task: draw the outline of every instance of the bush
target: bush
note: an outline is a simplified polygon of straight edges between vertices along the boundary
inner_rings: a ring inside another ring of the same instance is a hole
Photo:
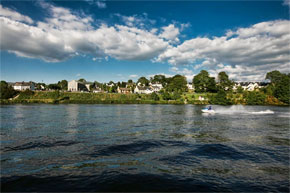
[[[150,95],[150,98],[155,101],[158,101],[160,99],[158,95],[154,92]]]
[[[246,99],[246,104],[251,105],[264,105],[265,103],[266,95],[260,92],[256,91],[251,91],[253,92],[248,92],[244,95],[245,101]]]
[[[230,100],[228,98],[227,100],[227,95],[225,91],[223,90],[219,90],[217,94],[214,97],[213,95],[210,102],[214,104],[223,105],[228,105],[232,104]]]
[[[0,99],[8,99],[13,97],[19,93],[19,92],[14,90],[12,86],[8,86],[8,85],[5,81],[1,81],[0,90]]]

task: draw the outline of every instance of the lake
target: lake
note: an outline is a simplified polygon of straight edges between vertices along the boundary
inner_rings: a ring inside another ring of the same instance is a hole
[[[149,192],[160,191],[203,191],[261,192],[272,191],[289,192],[289,127],[290,115],[288,107],[266,106],[213,106],[216,114],[201,114],[203,106],[185,105],[79,105],[75,104],[65,105],[42,105],[4,105],[0,106],[1,114],[1,191],[47,191],[51,192],[118,191],[145,191]]]

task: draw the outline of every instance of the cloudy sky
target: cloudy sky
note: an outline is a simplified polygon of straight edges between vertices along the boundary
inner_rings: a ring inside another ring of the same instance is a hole
[[[83,78],[91,81],[96,80],[101,82],[134,80],[141,76],[149,77],[155,74],[163,74],[168,76],[176,74],[185,75],[189,80],[203,69],[208,70],[213,77],[219,72],[224,70],[229,74],[231,79],[238,81],[263,81],[266,73],[273,70],[290,72],[290,22],[289,18],[290,4],[289,0],[278,1],[185,1],[181,2],[175,1],[98,1],[94,0],[54,1],[8,1],[2,0],[0,4],[0,13],[1,75],[1,80],[12,81],[31,81],[51,83],[64,79],[69,80]]]

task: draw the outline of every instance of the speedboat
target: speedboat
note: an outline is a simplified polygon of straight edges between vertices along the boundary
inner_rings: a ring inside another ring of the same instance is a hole
[[[201,111],[204,113],[214,113],[216,112],[212,109],[208,107],[207,108],[203,108]]]

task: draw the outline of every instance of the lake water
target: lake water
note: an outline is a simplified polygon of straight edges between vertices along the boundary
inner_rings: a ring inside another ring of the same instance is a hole
[[[83,191],[188,191],[206,191],[259,192],[272,191],[289,192],[289,107],[255,106],[213,106],[217,113],[208,115],[200,113],[203,106],[185,105],[72,105],[9,105],[0,107],[1,113],[1,191],[55,191],[62,192]]]

